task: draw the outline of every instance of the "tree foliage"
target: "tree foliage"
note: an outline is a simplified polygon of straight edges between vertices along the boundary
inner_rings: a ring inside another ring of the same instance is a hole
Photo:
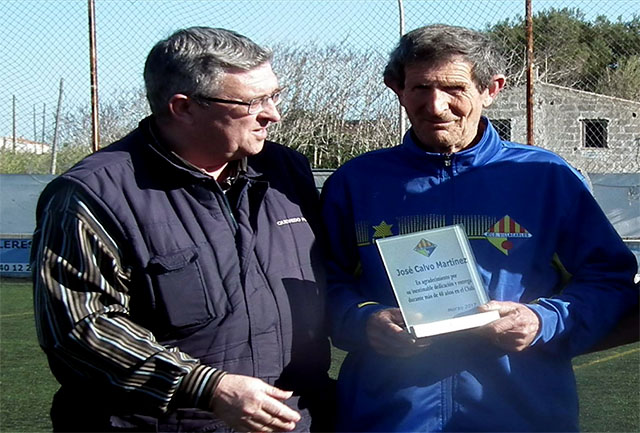
[[[51,165],[51,154],[38,154],[22,152],[16,152],[2,149],[0,152],[0,173],[5,174],[49,174]],[[81,159],[90,154],[91,150],[90,146],[66,146],[57,153],[56,174],[60,174],[72,166]]]
[[[357,155],[367,151],[398,144],[399,138],[397,97],[383,85],[382,74],[387,58],[378,51],[355,49],[345,42],[327,46],[313,44],[275,46],[274,69],[288,90],[280,109],[283,121],[271,127],[269,138],[287,145],[305,154],[315,168],[334,168]],[[612,22],[602,15],[590,22],[579,9],[546,9],[534,15],[534,60],[539,80],[550,83],[632,100],[640,100],[640,17]],[[119,91],[106,97],[101,94],[100,109],[100,127],[101,147],[129,133],[149,111],[143,89]],[[90,112],[87,106],[67,109],[61,118],[59,141],[58,173],[62,171],[90,152]],[[509,82],[513,85],[524,84],[526,76],[526,40],[523,17],[515,17],[491,25],[485,29],[507,55]],[[5,152],[0,155],[0,173],[48,173],[50,155],[22,155]]]
[[[282,121],[273,127],[271,138],[288,145],[305,154],[316,168],[335,168],[353,157],[366,151],[397,144],[397,104],[394,94],[383,85],[382,74],[386,60],[379,53],[355,50],[344,44],[325,47],[313,45],[276,47],[274,67],[288,89],[286,98],[282,105]]]
[[[287,90],[283,103],[279,106],[283,121],[271,126],[269,138],[287,145],[305,154],[315,168],[335,168],[353,157],[366,151],[396,144],[398,140],[397,121],[398,106],[394,94],[383,85],[382,75],[385,59],[378,53],[354,50],[344,43],[330,46],[275,46],[274,68]],[[143,89],[116,92],[100,100],[100,133],[102,147],[128,134],[149,111]],[[60,124],[58,173],[70,167],[66,155],[81,157],[90,152],[91,118],[89,106],[74,107],[63,113]],[[29,161],[17,154],[7,156],[0,161],[0,170],[5,173],[22,173],[47,172],[50,156],[31,156]]]
[[[104,146],[122,137],[132,130],[142,118],[148,115],[149,111],[143,89],[116,92],[100,101],[99,115],[100,127],[100,144]],[[75,106],[63,111],[60,119],[56,161],[56,174],[61,174],[92,151],[91,140],[91,112],[89,106]],[[0,173],[11,174],[48,174],[51,169],[52,155],[14,152],[3,149],[0,153]],[[45,138],[48,143],[53,143],[53,133]]]
[[[576,8],[550,9],[538,12],[533,18],[534,48],[534,65],[538,75],[538,79],[545,82],[632,100],[638,100],[637,90],[640,85],[640,72],[637,67],[637,58],[640,54],[640,16],[635,15],[628,21],[618,20],[614,22],[601,15],[591,22],[587,20],[583,12]],[[526,67],[526,43],[524,18],[518,17],[514,19],[507,19],[489,27],[487,31],[508,56],[508,73],[511,83],[516,85],[524,84]]]

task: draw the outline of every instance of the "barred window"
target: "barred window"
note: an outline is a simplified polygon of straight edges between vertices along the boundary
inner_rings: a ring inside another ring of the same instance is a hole
[[[604,119],[582,119],[582,130],[583,146],[587,148],[608,148],[608,120]]]
[[[497,131],[499,135],[502,140],[511,141],[511,119],[491,119],[492,124]]]

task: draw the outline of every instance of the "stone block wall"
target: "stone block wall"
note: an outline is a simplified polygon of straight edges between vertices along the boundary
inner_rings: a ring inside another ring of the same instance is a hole
[[[586,92],[549,84],[539,83],[534,86],[534,144],[556,152],[581,171],[592,173],[640,173],[640,102],[632,101]],[[524,88],[504,89],[485,114],[491,119],[511,119],[511,141],[526,143],[526,97]],[[585,147],[583,120],[607,120],[607,148]]]

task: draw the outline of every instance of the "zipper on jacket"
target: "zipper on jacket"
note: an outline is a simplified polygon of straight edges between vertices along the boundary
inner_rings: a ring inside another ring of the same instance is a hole
[[[238,230],[239,226],[235,217],[233,210],[225,193],[223,191],[222,195],[224,204],[227,212],[228,218],[231,222],[234,229],[234,230]]]
[[[234,230],[234,232],[238,230],[239,226],[230,203],[225,192],[224,192],[219,184],[214,180],[212,179],[207,181],[213,190],[214,196],[219,196],[221,197],[220,201],[222,202],[221,211],[226,216],[227,222],[231,225]]]
[[[455,187],[455,183],[453,162],[454,154],[452,153],[443,154],[443,178],[453,188]],[[446,213],[445,211],[446,218],[445,222],[447,226],[453,223],[451,215],[454,205],[453,203],[456,199],[455,192],[451,198],[446,201]]]

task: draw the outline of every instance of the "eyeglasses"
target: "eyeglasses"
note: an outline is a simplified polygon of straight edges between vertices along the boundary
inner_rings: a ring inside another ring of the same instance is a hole
[[[285,88],[280,88],[270,95],[260,97],[252,99],[248,102],[244,101],[233,100],[210,97],[199,95],[194,95],[193,98],[208,102],[214,102],[226,104],[240,105],[247,106],[249,114],[256,114],[262,112],[267,106],[270,99],[276,107],[282,100]]]

